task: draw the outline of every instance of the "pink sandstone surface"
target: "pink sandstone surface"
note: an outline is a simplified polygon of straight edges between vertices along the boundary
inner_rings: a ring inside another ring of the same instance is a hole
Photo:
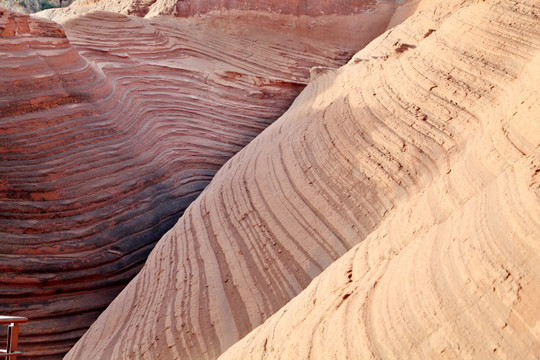
[[[64,359],[284,359],[407,358],[536,359],[540,357],[540,145],[539,104],[540,78],[540,4],[534,0],[453,0],[424,2],[410,19],[381,35],[339,70],[314,71],[311,82],[286,113],[221,168],[210,184],[158,244],[139,273],[91,327]]]
[[[92,12],[66,18],[62,27],[52,22],[0,9],[0,313],[28,316],[31,321],[21,328],[21,347],[27,358],[56,359],[62,357],[87,328],[139,270],[158,239],[172,226],[225,162],[283,113],[307,82],[312,66],[335,69],[346,62],[355,51],[383,32],[393,13],[393,7],[384,6],[370,14],[322,16],[315,18],[234,10],[207,17],[183,19],[168,17],[144,19],[106,12]],[[101,357],[82,355],[77,359],[97,359]]]
[[[104,10],[142,17],[153,17],[159,15],[172,15],[178,17],[185,17],[210,13],[216,11],[236,10],[245,11],[256,11],[268,13],[284,14],[300,16],[305,15],[312,17],[317,17],[327,15],[346,15],[372,12],[380,6],[391,7],[402,2],[398,0],[289,0],[285,1],[275,0],[118,0],[114,1],[108,0],[77,0],[68,8],[48,10],[44,13],[62,14],[71,13],[79,13],[91,10]]]

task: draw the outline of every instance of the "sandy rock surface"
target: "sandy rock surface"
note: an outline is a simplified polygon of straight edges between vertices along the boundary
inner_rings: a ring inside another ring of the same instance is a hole
[[[21,329],[21,347],[28,355],[43,359],[61,357],[138,271],[158,239],[171,227],[224,163],[285,111],[307,82],[310,68],[316,66],[334,69],[346,62],[355,51],[383,31],[392,14],[390,7],[386,12],[353,16],[320,17],[316,20],[275,14],[269,15],[241,11],[204,18],[178,19],[163,17],[147,20],[113,13],[95,12],[65,20],[63,27],[50,21],[0,9],[0,313],[28,316],[31,321]]]
[[[141,271],[68,354],[65,359],[214,359],[236,342],[222,358],[328,359],[333,358],[493,358],[534,359],[539,357],[540,233],[540,170],[539,87],[540,9],[537,1],[434,1],[404,23],[380,36],[339,70],[313,70],[312,81],[287,112],[227,163],[174,227],[160,241]]]
[[[315,17],[330,15],[344,15],[368,13],[374,13],[379,6],[393,7],[404,2],[399,0],[291,0],[284,1],[274,0],[143,0],[77,0],[68,8],[47,10],[43,13],[52,14],[59,14],[78,13],[95,10],[104,10],[142,17],[152,17],[160,15],[172,15],[178,17],[186,17],[220,11],[234,10],[247,11],[258,11],[268,13],[282,14],[299,16],[304,15]],[[419,0],[408,1],[414,3]]]
[[[429,186],[422,191],[412,194],[363,241],[330,266],[303,291],[264,323],[224,353],[219,359],[429,359],[537,359],[540,355],[539,307],[540,285],[540,152],[539,103],[540,57],[528,58],[529,64],[512,71],[507,67],[513,54],[505,58],[504,76],[496,81],[496,76],[488,79],[504,86],[504,93],[493,92],[495,99],[474,112],[478,127],[469,140],[445,167],[438,167]],[[353,76],[354,71],[345,68],[343,76]],[[476,10],[466,15],[480,15]]]

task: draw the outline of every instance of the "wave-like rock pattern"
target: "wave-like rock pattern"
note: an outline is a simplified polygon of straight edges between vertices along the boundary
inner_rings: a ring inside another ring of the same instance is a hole
[[[371,10],[377,4],[377,0],[292,0],[286,1],[272,0],[181,0],[144,0],[139,3],[144,6],[140,6],[137,2],[133,2],[128,11],[141,15],[145,15],[152,16],[160,14],[173,14],[176,16],[188,16],[198,14],[207,13],[216,10],[229,10],[233,9],[272,12],[286,14],[316,16],[335,14],[339,14],[343,15],[362,12]],[[147,13],[143,12],[148,9]]]
[[[290,17],[244,16],[186,19],[159,18],[152,21],[109,13],[98,12],[66,22],[65,31],[57,24],[0,9],[0,238],[0,313],[28,316],[31,321],[21,329],[21,347],[29,357],[44,359],[61,357],[138,271],[156,242],[178,219],[190,202],[196,198],[222,164],[248,143],[284,111],[307,82],[310,67],[317,65],[336,67],[348,60],[358,43],[347,43],[354,17],[341,24],[339,18],[313,24]],[[358,36],[358,41],[367,42],[375,29]],[[321,39],[320,33],[336,30],[335,35]]]
[[[219,359],[424,359],[537,359],[540,355],[540,334],[538,330],[540,285],[540,152],[539,105],[537,96],[540,82],[540,59],[538,55],[508,90],[511,96],[502,95],[479,119],[482,124],[463,151],[463,156],[450,167],[451,172],[435,179],[426,190],[414,196],[362,242],[329,267],[301,293],[263,324],[229,349]],[[480,115],[487,109],[478,109]]]
[[[533,57],[540,47],[539,8],[536,1],[459,1],[440,1],[377,39],[340,70],[314,74],[314,79],[286,113],[233,158],[222,169],[174,227],[159,242],[141,272],[114,301],[73,348],[65,359],[192,359],[215,358],[286,304],[337,258],[354,248],[295,300],[225,354],[223,358],[364,358],[486,357],[533,358],[538,356],[539,226],[539,196],[538,59]]]
[[[89,10],[102,10],[143,17],[151,17],[159,15],[171,15],[179,17],[184,17],[228,10],[253,11],[258,11],[299,16],[304,15],[311,17],[316,17],[330,15],[345,15],[367,13],[372,13],[380,6],[389,6],[393,7],[395,3],[401,3],[401,1],[387,0],[291,0],[284,1],[274,0],[114,0],[77,0],[68,8],[48,10],[44,13],[55,14],[83,13]]]

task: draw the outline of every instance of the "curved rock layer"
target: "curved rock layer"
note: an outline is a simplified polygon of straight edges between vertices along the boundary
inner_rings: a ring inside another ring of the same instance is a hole
[[[270,0],[118,0],[114,1],[108,0],[77,0],[69,8],[53,9],[44,11],[45,14],[57,14],[48,16],[55,16],[59,14],[81,14],[89,10],[104,10],[142,17],[151,17],[159,15],[171,15],[182,17],[205,14],[210,12],[231,10],[252,11],[261,11],[267,13],[285,14],[298,16],[305,15],[312,17],[316,17],[328,15],[346,15],[368,13],[372,13],[381,6],[395,6],[403,1],[391,0],[291,0],[286,1]]]
[[[285,14],[316,16],[335,14],[345,15],[362,12],[372,9],[378,0],[294,0],[290,1],[270,0],[170,0],[141,0],[140,3],[134,2],[129,11],[143,14],[145,9],[149,10],[147,14],[151,16],[159,14],[173,14],[177,16],[186,16],[207,13],[213,10],[228,10],[233,9],[277,12]],[[145,6],[136,6],[140,4]]]
[[[383,31],[392,13],[373,17],[336,17],[314,23],[289,16],[269,16],[237,13],[209,19],[187,19],[157,18],[152,21],[109,13],[98,12],[66,22],[65,27],[71,44],[60,25],[0,9],[0,238],[0,313],[28,316],[31,321],[21,329],[21,347],[28,356],[43,359],[61,357],[138,271],[157,240],[169,229],[222,165],[282,113],[306,84],[310,68],[315,65],[336,67],[348,60],[355,49]],[[376,27],[362,32],[369,24],[372,18]],[[355,41],[350,43],[351,31],[355,31]],[[334,35],[321,37],[327,31]]]
[[[539,8],[535,0],[443,1],[379,37],[340,70],[319,73],[286,113],[233,158],[222,169],[174,227],[159,242],[144,267],[64,359],[214,359],[274,313],[279,312],[222,356],[233,359],[267,358],[292,359],[315,358],[487,358],[492,357],[538,358],[538,324],[540,208],[540,134],[538,126],[538,52],[540,47]],[[344,254],[347,253],[298,297],[279,310],[310,284],[311,280]]]
[[[220,359],[387,359],[538,359],[540,355],[539,307],[540,287],[540,130],[539,125],[540,55],[513,82],[510,96],[501,95],[486,113],[479,112],[481,127],[464,150],[462,158],[450,167],[451,172],[435,179],[426,190],[412,197],[362,242],[329,267],[301,293],[263,324],[229,349]]]

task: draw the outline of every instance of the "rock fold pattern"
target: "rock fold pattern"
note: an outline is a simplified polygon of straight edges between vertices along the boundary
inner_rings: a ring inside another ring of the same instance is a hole
[[[221,358],[228,359],[267,358],[283,359],[374,358],[537,358],[540,354],[538,335],[540,280],[540,201],[540,144],[538,91],[540,34],[538,1],[459,1],[442,1],[419,12],[398,27],[383,34],[339,70],[313,71],[313,79],[287,112],[233,158],[217,174],[199,198],[192,203],[178,223],[159,242],[144,267],[71,350],[65,359],[214,359],[235,343]]]
[[[46,12],[58,14],[63,13],[80,13],[89,10],[103,10],[141,17],[146,17],[150,18],[159,15],[172,15],[178,17],[186,17],[197,15],[230,10],[249,11],[258,11],[268,13],[315,17],[331,15],[344,15],[357,14],[374,11],[381,4],[385,6],[402,2],[393,0],[289,0],[285,1],[275,0],[118,0],[114,1],[108,0],[77,0],[68,8],[47,10]]]
[[[173,226],[185,209],[198,195],[221,166],[285,111],[308,80],[310,67],[317,66],[334,68],[346,62],[358,47],[384,30],[384,20],[350,44],[350,31],[359,30],[357,18],[344,17],[315,24],[289,16],[243,15],[189,19],[156,18],[152,21],[112,13],[96,12],[70,20],[62,27],[52,22],[0,9],[0,313],[28,316],[31,321],[21,329],[21,347],[30,358],[57,359],[65,353],[138,271],[158,239]],[[334,35],[321,37],[326,30]]]

